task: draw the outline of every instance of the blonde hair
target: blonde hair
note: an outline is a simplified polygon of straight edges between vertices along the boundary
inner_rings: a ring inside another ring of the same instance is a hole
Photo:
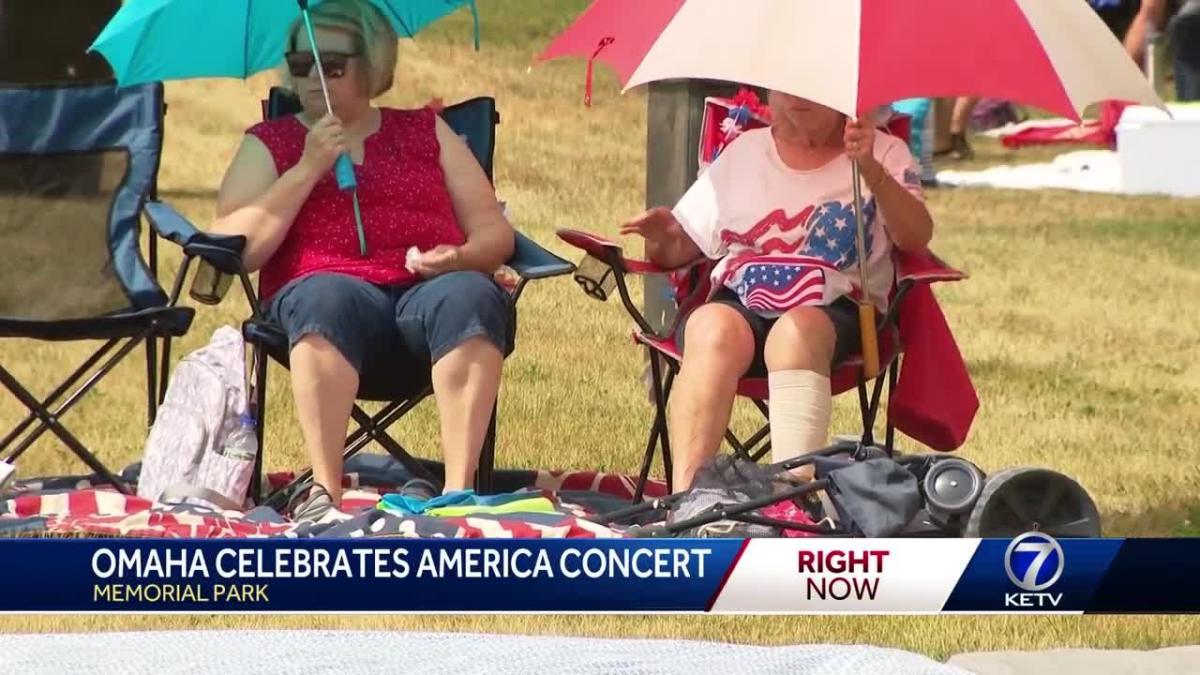
[[[361,60],[366,65],[368,96],[373,99],[392,88],[397,59],[397,36],[389,21],[367,0],[325,0],[309,9],[314,29],[319,27],[344,31],[352,36]],[[301,17],[294,22],[288,33],[288,49],[295,49],[300,31],[304,30],[304,23]],[[284,67],[283,72],[284,86],[294,89],[293,79]]]

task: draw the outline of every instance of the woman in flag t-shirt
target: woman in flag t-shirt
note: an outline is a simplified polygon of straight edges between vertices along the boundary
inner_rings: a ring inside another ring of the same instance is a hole
[[[904,142],[818,103],[771,91],[772,126],[747,132],[730,144],[673,209],[652,209],[622,226],[622,233],[643,236],[649,260],[664,268],[677,269],[705,256],[716,261],[710,299],[688,316],[676,335],[684,354],[681,371],[674,384],[669,419],[674,455],[673,481],[675,489],[689,488],[696,470],[717,452],[730,418],[738,379],[749,374],[769,377],[772,460],[780,461],[826,446],[831,411],[830,372],[839,361],[858,351],[860,341],[855,296],[860,295],[851,160],[859,161],[863,185],[863,210],[867,235],[869,297],[882,311],[893,279],[890,247],[920,251],[931,241],[933,222],[923,200],[918,167]]]

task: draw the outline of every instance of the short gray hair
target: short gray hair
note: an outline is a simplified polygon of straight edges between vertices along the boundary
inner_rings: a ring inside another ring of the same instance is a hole
[[[369,0],[325,0],[311,7],[310,14],[314,28],[321,27],[345,31],[352,36],[366,68],[369,97],[374,98],[388,91],[392,86],[396,67],[398,38],[391,24]],[[294,49],[304,25],[302,19],[296,19],[288,33],[288,49]],[[283,75],[285,87],[294,88],[291,76],[285,67]]]

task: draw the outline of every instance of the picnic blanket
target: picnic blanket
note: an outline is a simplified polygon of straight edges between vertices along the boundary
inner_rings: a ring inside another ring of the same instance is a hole
[[[637,478],[616,474],[537,470],[496,471],[496,488],[538,505],[536,509],[486,513],[457,512],[452,516],[410,515],[378,508],[382,496],[399,488],[410,476],[402,466],[387,456],[360,454],[347,461],[342,510],[352,517],[340,522],[294,523],[267,506],[244,512],[214,509],[192,504],[162,504],[116,491],[93,476],[52,477],[19,481],[0,498],[0,536],[80,535],[161,538],[365,537],[380,536],[415,538],[608,538],[624,536],[621,531],[586,521],[585,517],[629,504]],[[274,473],[267,477],[272,488],[284,486],[294,477],[288,473]],[[665,495],[665,483],[651,481],[647,496]],[[136,482],[139,466],[134,464],[121,474],[127,481]]]

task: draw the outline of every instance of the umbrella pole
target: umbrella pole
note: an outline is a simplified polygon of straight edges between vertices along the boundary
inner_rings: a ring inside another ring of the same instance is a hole
[[[868,255],[866,243],[866,227],[863,216],[860,166],[857,161],[852,161],[852,176],[858,264],[860,276],[861,299],[859,305],[860,330],[864,377],[867,380],[875,378],[879,373],[880,369],[874,306],[871,299],[868,283]]]
[[[307,32],[319,79],[328,114],[333,115],[333,111],[324,72],[319,53],[314,30],[308,8],[308,0],[299,0],[303,20]],[[355,190],[356,182],[351,159],[348,155],[344,154],[339,157],[335,166],[335,174],[338,180],[339,188],[344,191]]]
[[[345,153],[339,156],[335,164],[334,171],[340,190],[352,192],[355,221],[361,256],[366,256],[367,252],[365,233],[356,192],[357,184],[352,161],[349,155]],[[308,36],[328,114],[333,116],[333,111],[324,72],[308,7],[308,0],[298,0],[304,25]]]

